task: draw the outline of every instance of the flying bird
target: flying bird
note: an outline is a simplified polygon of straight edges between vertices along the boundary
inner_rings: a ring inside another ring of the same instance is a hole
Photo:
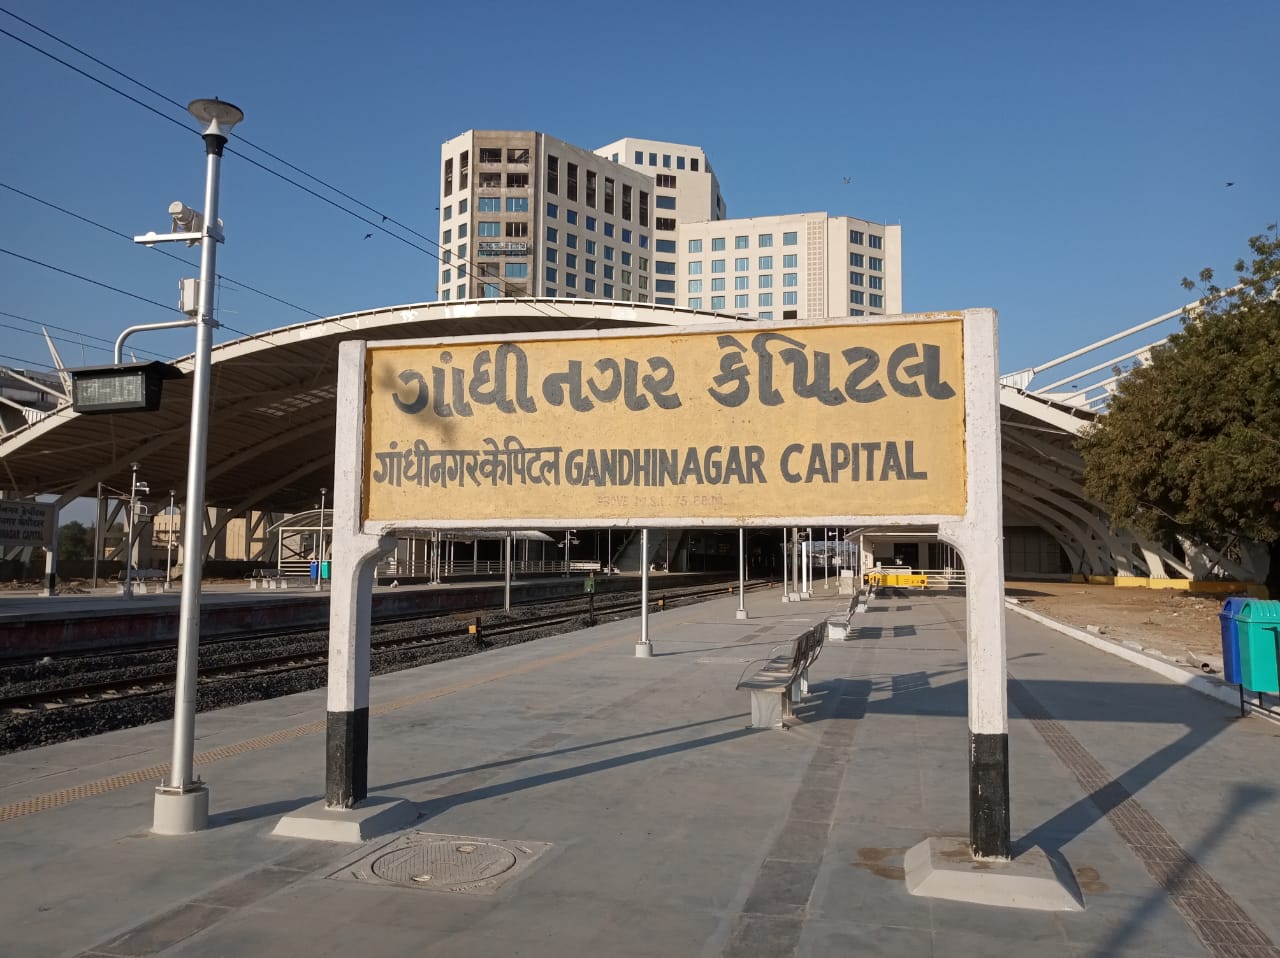
[[[844,177],[843,180],[845,184],[850,184],[851,182],[851,178],[849,177]]]
[[[1226,187],[1230,187],[1234,186],[1234,182],[1233,181],[1229,181],[1225,183]]]
[[[366,240],[370,238],[372,238],[373,234],[371,233],[366,233],[363,238]]]

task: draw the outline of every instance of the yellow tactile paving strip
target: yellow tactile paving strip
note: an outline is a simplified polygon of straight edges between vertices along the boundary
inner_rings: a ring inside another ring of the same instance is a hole
[[[147,781],[161,784],[169,769],[169,763],[164,763],[129,771],[0,806],[0,823],[49,810]],[[544,668],[618,644],[617,637],[595,643],[499,672],[481,676],[372,706],[370,710],[371,717],[386,714],[403,708],[507,678]],[[285,743],[294,739],[324,731],[327,723],[321,720],[255,737],[238,743],[222,746],[194,755],[195,766],[209,765],[227,758]]]

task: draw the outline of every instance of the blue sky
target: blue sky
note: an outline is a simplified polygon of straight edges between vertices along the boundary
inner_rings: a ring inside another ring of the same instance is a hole
[[[0,0],[0,6],[178,101],[217,95],[246,111],[231,147],[295,179],[304,179],[238,141],[259,145],[435,240],[439,143],[469,128],[537,129],[590,149],[626,135],[695,143],[708,151],[733,217],[822,210],[903,225],[904,302],[908,312],[990,305],[1000,311],[1002,372],[1037,363],[1184,304],[1179,279],[1209,265],[1224,271],[1246,250],[1245,240],[1280,218],[1280,121],[1271,96],[1280,13],[1276,0],[1068,2],[759,3],[610,5],[572,2],[466,4],[285,2],[177,3]],[[168,202],[202,203],[203,148],[187,115],[0,11],[0,29],[34,43],[183,122],[186,131],[0,33],[0,185],[0,247],[168,305],[175,303],[178,278],[196,273],[196,251],[170,245],[194,264],[187,267],[13,193],[14,188],[126,234],[166,229]],[[219,272],[319,315],[433,299],[435,259],[353,218],[230,154],[223,165]],[[111,341],[127,325],[177,318],[175,313],[0,254],[0,364],[39,367],[50,362],[38,326],[54,326],[67,365],[109,362]],[[217,341],[309,318],[306,313],[240,290],[223,288]],[[139,359],[189,353],[194,337],[187,330],[132,338]]]

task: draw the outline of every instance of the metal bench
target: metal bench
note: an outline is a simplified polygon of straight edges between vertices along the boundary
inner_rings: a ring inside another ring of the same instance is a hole
[[[755,660],[747,665],[735,689],[749,691],[751,698],[752,718],[750,728],[786,728],[786,720],[792,717],[792,706],[808,692],[808,671],[820,654],[826,635],[826,622],[810,629],[785,646],[776,646],[768,658]]]
[[[262,568],[253,570],[246,577],[249,581],[250,589],[255,590],[259,588],[268,589],[287,588],[287,577],[285,573],[277,569]]]

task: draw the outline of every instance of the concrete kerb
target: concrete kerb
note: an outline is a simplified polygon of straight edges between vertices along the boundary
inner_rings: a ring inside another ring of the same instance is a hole
[[[1147,669],[1163,677],[1230,706],[1238,711],[1240,704],[1239,692],[1236,687],[1206,676],[1189,672],[1174,664],[1074,627],[1067,625],[1025,608],[1010,599],[1006,599],[1006,607],[1029,619],[1095,648]],[[1248,713],[1278,724],[1280,720],[1250,708]]]

